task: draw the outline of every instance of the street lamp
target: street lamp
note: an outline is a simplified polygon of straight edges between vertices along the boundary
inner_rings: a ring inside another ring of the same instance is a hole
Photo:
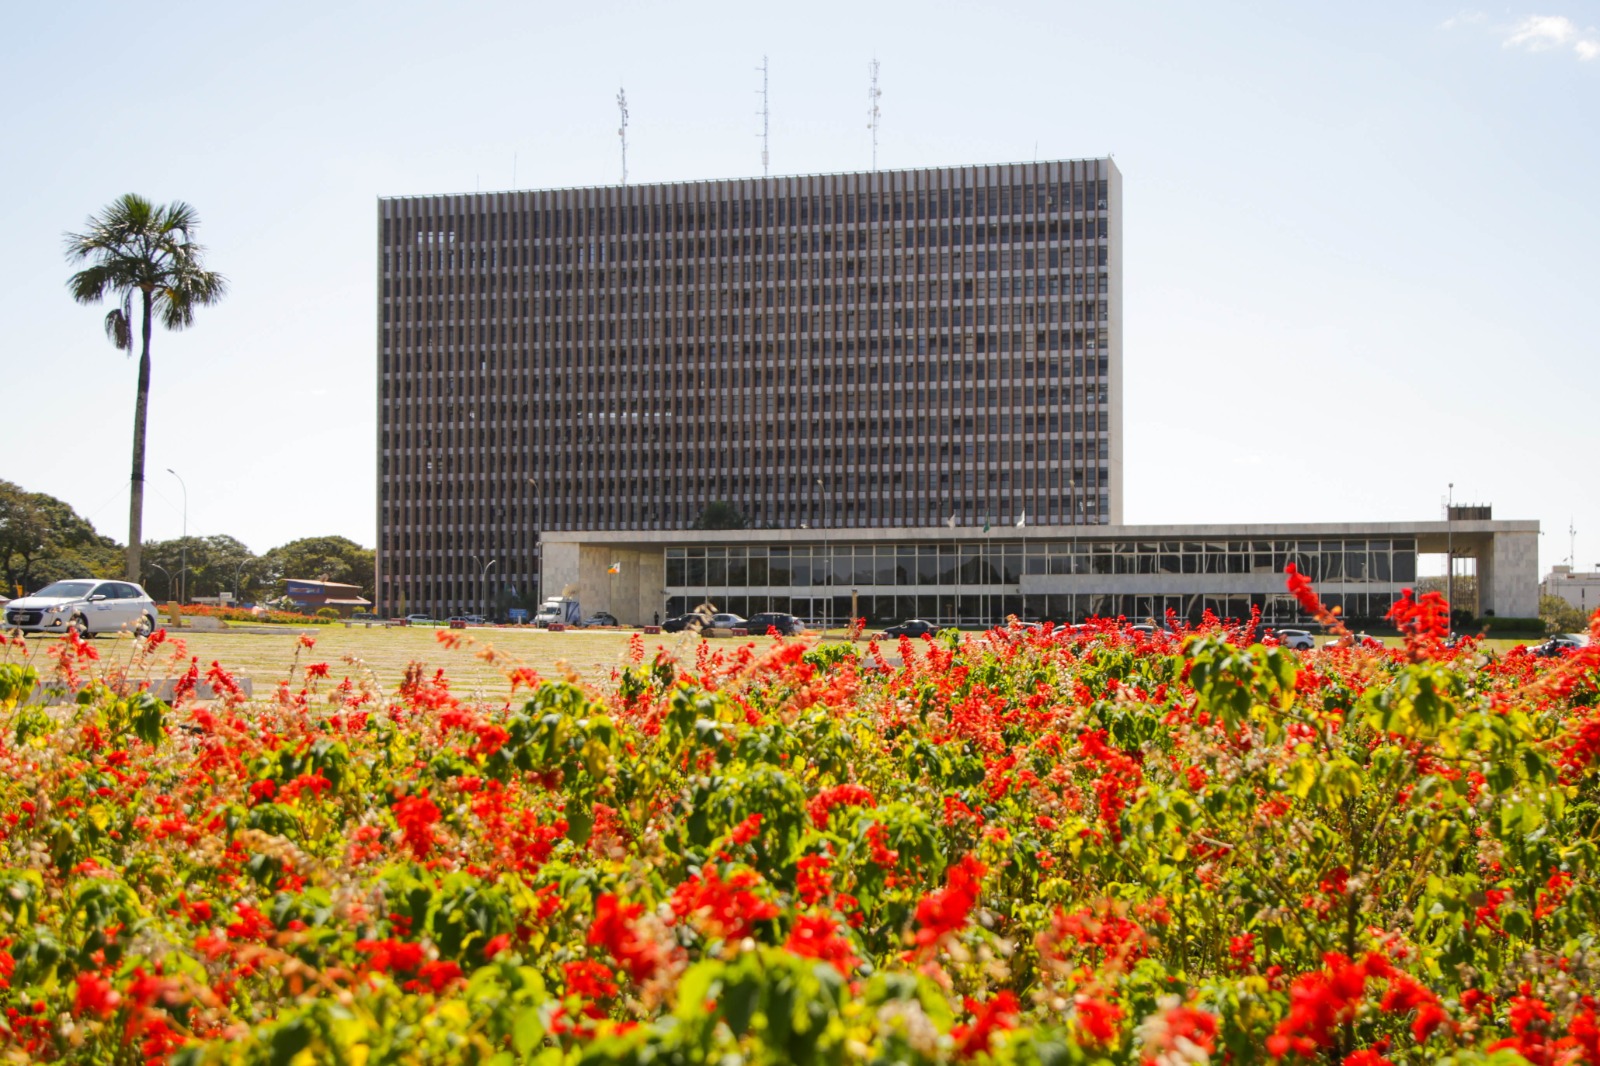
[[[469,559],[480,566],[480,605],[486,618],[488,614],[486,578],[488,570],[495,566],[498,560],[493,558],[486,564],[481,564],[475,555],[469,555]]]
[[[182,538],[180,542],[181,551],[180,574],[180,605],[186,601],[186,578],[187,568],[186,564],[187,540],[186,524],[187,518],[187,493],[185,480],[171,468],[167,468],[167,472],[179,480],[183,491],[182,532]]]
[[[1453,547],[1453,481],[1448,484],[1447,507],[1447,577],[1446,586],[1447,616],[1450,620],[1449,627],[1453,630],[1453,582],[1454,570]]]
[[[150,563],[149,565],[152,570],[159,570],[167,577],[168,583],[168,601],[172,596],[172,579],[170,573],[163,567],[158,564]]]
[[[236,570],[234,586],[234,606],[237,607],[240,599],[240,575],[243,567],[249,560],[242,560],[236,565]]]

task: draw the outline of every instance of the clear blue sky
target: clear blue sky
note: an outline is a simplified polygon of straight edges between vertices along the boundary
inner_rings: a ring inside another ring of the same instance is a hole
[[[0,477],[61,497],[124,540],[135,364],[103,341],[99,312],[69,301],[61,236],[124,191],[196,205],[213,266],[230,276],[233,294],[186,333],[155,337],[146,536],[178,535],[182,496],[170,466],[188,482],[190,532],[235,534],[258,552],[298,536],[333,532],[374,543],[374,221],[377,196],[507,188],[525,188],[613,183],[619,174],[614,95],[625,84],[631,107],[629,178],[637,182],[759,174],[758,64],[770,56],[773,173],[863,170],[869,163],[868,60],[882,62],[881,168],[1115,154],[1126,190],[1126,520],[1134,522],[1435,519],[1450,481],[1458,500],[1493,502],[1496,516],[1540,519],[1544,567],[1564,559],[1573,520],[1580,567],[1600,563],[1600,498],[1592,472],[1600,405],[1595,356],[1600,329],[1600,1],[1565,0],[1483,10],[1438,4],[723,4],[325,3],[168,4],[153,18],[110,4],[29,5],[11,11],[1,49],[1,302],[7,441]]]

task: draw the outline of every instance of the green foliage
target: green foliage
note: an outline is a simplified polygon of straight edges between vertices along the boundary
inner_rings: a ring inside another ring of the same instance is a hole
[[[693,523],[692,528],[706,530],[743,529],[747,524],[747,519],[731,502],[718,500],[707,505]]]
[[[1587,631],[1589,620],[1583,611],[1559,596],[1541,595],[1540,600],[1540,617],[1536,619],[1512,619],[1490,618],[1482,620],[1486,631],[1493,633],[1514,632],[1520,635],[1542,633],[1579,633]]]
[[[45,493],[29,492],[8,481],[0,480],[0,570],[4,575],[6,595],[15,596],[19,588],[28,593],[56,580],[77,577],[117,577],[121,571],[120,544],[98,534],[87,520],[78,515],[70,505]]]
[[[341,536],[323,536],[298,539],[272,549],[262,557],[263,582],[270,586],[280,587],[286,579],[324,580],[354,585],[361,589],[363,597],[372,597],[375,580],[375,552]]]

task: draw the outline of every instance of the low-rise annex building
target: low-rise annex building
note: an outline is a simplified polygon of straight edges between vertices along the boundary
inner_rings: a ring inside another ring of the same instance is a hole
[[[737,614],[788,611],[815,625],[840,625],[857,616],[874,625],[918,616],[941,624],[988,625],[1014,615],[1025,620],[1075,621],[1088,616],[1198,619],[1207,609],[1222,617],[1246,618],[1255,606],[1274,624],[1308,621],[1286,589],[1283,573],[1288,562],[1311,577],[1325,603],[1356,623],[1380,619],[1403,589],[1416,584],[1418,555],[1453,553],[1476,562],[1482,614],[1515,617],[1538,615],[1537,521],[1502,520],[1457,522],[1119,526],[1093,528],[968,525],[935,529],[768,529],[656,531],[549,531],[544,536],[545,590],[575,586],[585,607],[613,612],[624,624],[643,624],[708,601]]]

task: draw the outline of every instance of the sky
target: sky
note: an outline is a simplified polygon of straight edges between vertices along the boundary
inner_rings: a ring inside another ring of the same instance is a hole
[[[375,543],[376,199],[381,196],[616,183],[620,176],[615,95],[627,89],[631,183],[759,175],[760,64],[768,58],[772,174],[867,169],[869,62],[880,61],[880,169],[1113,155],[1125,181],[1125,521],[1134,523],[1438,520],[1446,495],[1540,524],[1543,571],[1574,553],[1581,570],[1600,568],[1600,479],[1583,474],[1597,447],[1600,248],[1600,0],[1530,0],[1488,9],[1447,4],[937,3],[341,3],[265,5],[164,4],[161,19],[129,18],[125,4],[33,4],[12,10],[0,48],[0,218],[9,250],[0,260],[0,409],[11,429],[0,477],[66,500],[107,534],[125,541],[136,364],[103,339],[100,309],[72,303],[62,237],[125,191],[196,207],[210,266],[228,276],[231,294],[182,333],[154,336],[144,536],[233,534],[258,553],[297,537],[330,534]]]

